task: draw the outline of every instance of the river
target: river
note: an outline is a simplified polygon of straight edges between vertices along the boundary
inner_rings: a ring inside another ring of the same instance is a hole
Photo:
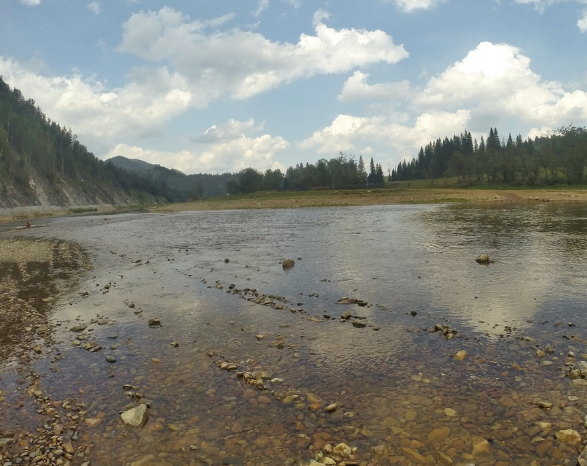
[[[71,465],[89,461],[91,465],[293,465],[330,456],[339,462],[346,460],[323,449],[343,443],[355,449],[345,464],[447,464],[487,466],[576,464],[579,445],[557,433],[571,428],[585,438],[586,386],[567,377],[574,364],[587,356],[587,274],[587,205],[543,203],[522,205],[384,206],[59,217],[41,221],[45,227],[24,232],[4,231],[0,237],[55,238],[80,244],[88,254],[94,269],[77,273],[75,291],[65,289],[58,297],[51,320],[56,327],[53,342],[31,363],[47,406],[21,407],[24,383],[15,361],[1,367],[0,429],[45,429],[58,431],[75,447]],[[149,405],[149,421],[141,430],[125,426],[118,414],[141,403]],[[493,262],[483,266],[474,260],[479,254],[489,254]],[[359,304],[337,304],[342,297],[360,300]],[[282,260],[293,259],[296,266],[284,271]],[[46,410],[52,402],[61,412],[56,415]],[[83,324],[88,327],[78,333],[69,329]],[[161,326],[149,327],[149,320],[160,320]],[[349,309],[349,319],[340,318]]]

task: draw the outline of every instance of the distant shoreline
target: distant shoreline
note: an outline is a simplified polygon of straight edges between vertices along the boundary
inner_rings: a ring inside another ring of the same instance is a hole
[[[113,213],[138,212],[168,213],[186,211],[240,210],[253,209],[283,209],[317,207],[333,207],[379,205],[424,204],[484,203],[587,202],[587,190],[577,188],[573,189],[474,189],[428,188],[417,187],[413,188],[303,191],[263,192],[233,196],[222,196],[181,203],[116,206],[25,206],[12,209],[0,209],[0,222],[14,222],[22,220],[46,217],[88,213],[109,215]]]
[[[587,190],[574,189],[562,190],[506,190],[431,188],[410,188],[406,189],[385,189],[337,191],[266,192],[260,192],[247,195],[226,196],[182,203],[178,203],[146,207],[149,212],[173,212],[201,210],[283,209],[309,207],[331,207],[381,205],[424,204],[489,203],[581,202],[587,202]]]

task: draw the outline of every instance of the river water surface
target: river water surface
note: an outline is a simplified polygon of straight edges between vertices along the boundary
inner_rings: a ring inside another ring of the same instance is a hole
[[[585,438],[583,418],[587,410],[587,387],[567,376],[574,363],[587,357],[587,207],[581,203],[477,206],[385,206],[314,209],[131,214],[49,219],[46,227],[28,232],[3,232],[1,237],[27,236],[75,241],[88,252],[94,269],[80,274],[77,290],[60,294],[52,320],[57,326],[56,343],[34,362],[40,389],[60,406],[66,401],[79,409],[47,422],[46,411],[25,413],[14,408],[22,395],[16,364],[7,364],[0,374],[0,388],[8,406],[0,420],[11,428],[64,425],[63,436],[76,439],[73,465],[88,461],[93,465],[293,465],[313,458],[328,464],[328,444],[357,447],[346,464],[575,465],[581,446],[556,434],[570,428]],[[124,426],[119,413],[140,403],[149,403],[149,421],[141,430]],[[479,266],[474,258],[486,252],[495,262]],[[336,304],[343,297],[358,298],[363,304]],[[282,260],[293,259],[296,267],[283,271]],[[69,329],[82,323],[88,326],[80,334]],[[221,369],[221,362],[236,364],[236,370]],[[161,327],[149,328],[150,319],[159,319]],[[464,360],[454,358],[459,351],[467,351]],[[248,383],[239,372],[253,373]],[[336,403],[333,413],[324,409]],[[351,318],[340,319],[350,309]]]

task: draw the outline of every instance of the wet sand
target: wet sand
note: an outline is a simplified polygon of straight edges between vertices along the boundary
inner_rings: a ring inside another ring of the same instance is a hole
[[[315,251],[311,245],[294,251],[283,240],[296,231],[295,244],[316,238],[314,213],[277,220],[269,212],[231,219],[225,214],[204,217],[181,214],[171,226],[167,215],[60,220],[46,233],[93,246],[87,252],[94,270],[84,270],[78,246],[69,255],[80,260],[57,290],[41,292],[29,305],[37,309],[46,297],[57,297],[48,327],[51,338],[37,354],[32,342],[19,343],[14,357],[0,368],[0,431],[3,435],[2,460],[18,464],[164,465],[233,464],[242,465],[323,464],[374,464],[539,465],[574,465],[585,438],[585,378],[568,375],[578,360],[587,359],[585,321],[570,303],[559,319],[531,322],[531,315],[491,316],[467,320],[427,299],[420,304],[397,298],[400,290],[411,296],[404,282],[385,292],[394,282],[374,280],[385,272],[375,267],[364,281],[352,278],[363,271],[362,267],[333,265],[315,272],[329,256],[316,254],[330,242],[325,231]],[[48,264],[42,280],[55,275],[56,251],[67,243],[24,242],[19,239],[5,246],[13,270],[32,270],[35,263]],[[447,248],[425,242],[414,254],[427,262],[415,263],[405,255],[403,260],[418,269],[428,263],[423,272],[406,270],[421,294],[427,286],[437,287],[430,272],[450,263]],[[352,252],[371,238],[357,235],[369,212],[355,210],[338,224],[334,245]],[[490,283],[509,273],[504,244],[494,265],[478,266],[469,252],[466,276]],[[125,426],[119,413],[142,404],[148,405],[149,420],[142,429]],[[272,220],[268,230],[283,230],[279,241],[260,230],[257,236],[239,237],[238,224],[247,232]],[[482,288],[467,306],[483,300],[482,310],[493,306]],[[484,211],[483,230],[495,227],[487,222],[496,213]],[[284,271],[281,261],[290,256],[297,264]],[[322,221],[326,226],[344,213],[338,211]],[[365,301],[336,304],[345,295]],[[574,271],[563,277],[574,290]],[[423,210],[425,217],[437,215],[435,210]],[[158,236],[179,229],[185,234]],[[340,225],[350,228],[340,237]],[[23,231],[24,238],[40,234]],[[527,301],[539,295],[532,289]],[[387,231],[381,224],[370,229]],[[471,216],[460,222],[470,226]]]

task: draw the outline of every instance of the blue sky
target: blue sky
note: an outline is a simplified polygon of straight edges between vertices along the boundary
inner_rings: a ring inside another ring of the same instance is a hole
[[[249,166],[262,170],[334,157],[340,152],[376,158],[386,169],[416,155],[419,147],[431,140],[469,130],[478,138],[496,126],[502,134],[538,135],[568,124],[587,126],[587,0],[339,0],[335,2],[298,0],[5,0],[0,18],[0,73],[8,83],[36,101],[50,118],[69,127],[100,159],[122,154],[190,173],[236,171]]]

